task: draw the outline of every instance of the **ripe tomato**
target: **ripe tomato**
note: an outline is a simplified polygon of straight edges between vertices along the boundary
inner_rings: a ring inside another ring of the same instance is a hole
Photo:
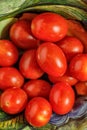
[[[72,58],[73,57],[78,54],[81,53],[83,53],[84,48],[83,45],[80,40],[75,37],[71,36],[67,36],[56,44],[60,47],[61,47],[61,48],[64,52],[66,56],[68,61],[70,61]]]
[[[41,97],[36,97],[32,99],[31,99],[27,106],[25,110],[25,117],[29,124],[33,125],[31,126],[40,127],[46,125],[49,121],[51,117],[52,112],[52,108],[49,102],[45,99]]]
[[[75,100],[75,95],[74,91],[70,85],[68,83],[64,82],[57,82],[57,83],[53,85],[52,90],[51,88],[49,99],[52,106],[53,111],[58,114],[60,115],[67,114],[72,108],[74,104]]]
[[[9,114],[16,114],[23,111],[26,106],[27,102],[27,95],[23,89],[19,88],[10,88],[6,90],[1,94],[1,109],[5,112]]]
[[[21,58],[19,62],[19,68],[21,72],[25,77],[26,78],[32,79],[36,79],[42,76],[44,72],[42,70],[37,63],[36,56],[36,50],[32,49],[34,50],[31,50],[25,51]]]
[[[17,49],[13,43],[11,41],[7,40],[0,40],[0,66],[10,66],[16,63],[17,62],[19,53]]]
[[[56,44],[50,42],[46,42],[44,43],[43,43],[38,47],[37,52],[37,61],[39,65],[42,69],[43,71],[50,75],[58,77],[58,76],[62,76],[65,72],[67,68],[67,63],[66,58],[63,52]]]
[[[50,83],[44,80],[40,79],[35,79],[37,80],[31,80],[25,83],[23,88],[26,92],[27,93],[29,98],[34,98],[32,97],[40,96],[48,99],[51,88],[51,87]]]
[[[23,19],[31,21],[33,21],[31,20],[39,14],[33,13],[28,12],[28,14],[26,11],[25,14],[24,12],[20,18],[19,16],[19,19]]]
[[[58,41],[64,37],[67,33],[68,28],[66,19],[63,17],[55,13],[49,12],[45,12],[47,13],[42,13],[36,16],[32,21],[31,26],[31,30],[34,36],[39,39],[43,41],[47,41],[54,42]]]
[[[48,75],[49,80],[53,83],[56,83],[60,81],[62,82],[66,82],[72,86],[76,84],[78,81],[78,80],[70,75],[69,72],[66,72],[63,76],[57,77],[53,77],[55,76]]]
[[[4,67],[0,68],[0,89],[3,90],[7,89],[8,88],[14,87],[18,88],[22,86],[24,82],[24,79],[20,72],[15,68],[13,67]]]
[[[87,81],[87,54],[79,54],[75,56],[75,58],[74,56],[70,62],[69,66],[70,74],[74,77],[81,81]]]
[[[11,39],[15,44],[17,46],[20,48],[25,49],[29,49],[36,48],[38,46],[39,42],[40,41],[35,38],[34,37],[31,32],[31,23],[27,20],[19,20],[11,26],[10,33],[10,37]]]
[[[87,96],[87,81],[82,82],[84,81],[79,81],[75,86],[75,88],[78,96],[79,95],[83,95]]]

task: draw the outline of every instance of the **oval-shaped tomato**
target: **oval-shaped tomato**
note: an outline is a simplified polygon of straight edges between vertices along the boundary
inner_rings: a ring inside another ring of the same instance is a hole
[[[38,47],[37,52],[37,61],[39,65],[42,69],[42,70],[48,74],[50,74],[50,75],[58,77],[58,76],[62,76],[65,72],[67,68],[67,63],[66,58],[63,52],[56,44],[50,42],[46,42],[44,43],[43,43]]]
[[[58,114],[61,115],[68,114],[66,113],[70,112],[74,104],[75,100],[75,95],[74,91],[70,85],[68,83],[64,82],[57,82],[57,83],[53,85],[52,90],[51,88],[49,99],[52,106],[53,111]]]
[[[10,66],[14,65],[17,61],[19,56],[19,53],[17,49],[13,43],[11,41],[7,40],[0,40],[0,66]]]
[[[29,98],[37,97],[38,96],[43,97],[48,99],[51,88],[52,88],[49,82],[46,81],[41,79],[37,79],[35,80],[29,80],[29,81],[25,83],[23,88],[26,92],[27,93]]]
[[[16,87],[17,88],[22,87],[22,86],[24,82],[24,78],[21,74],[16,68],[12,67],[3,67],[1,68],[0,69],[0,89],[3,90],[8,89],[6,88]]]
[[[10,88],[6,90],[1,94],[1,109],[5,112],[9,114],[16,114],[22,112],[26,106],[27,102],[27,95],[23,89],[19,88]]]
[[[36,127],[41,127],[47,124],[49,121],[51,117],[52,112],[52,108],[49,102],[45,99],[41,97],[36,97],[32,99],[31,99],[28,104],[25,110],[25,117],[29,124]]]
[[[79,95],[87,96],[87,81],[82,82],[84,81],[80,81],[76,84],[74,85],[76,86],[74,86],[76,90],[78,96]]]
[[[62,39],[62,40],[57,43],[58,46],[61,47],[61,48],[65,54],[68,61],[70,61],[72,58],[73,57],[78,54],[81,53],[83,53],[84,47],[81,41],[75,37],[73,36],[66,36],[66,37]]]
[[[81,81],[87,81],[87,54],[79,54],[75,56],[75,58],[74,56],[70,62],[69,66],[70,74],[74,77]]]
[[[39,66],[36,59],[36,51],[34,48],[33,50],[29,50],[24,52],[24,53],[20,59],[19,64],[19,68],[22,74],[23,74],[25,78],[34,79],[40,78],[43,74],[44,73],[40,67]]]
[[[68,28],[66,19],[62,16],[61,16],[58,14],[50,12],[44,12],[46,13],[42,13],[36,16],[32,21],[31,26],[31,30],[34,36],[39,39],[43,41],[55,42],[58,41],[64,37],[67,33]]]
[[[26,20],[22,19],[24,20],[19,20],[11,26],[10,33],[10,37],[11,39],[17,47],[24,49],[28,49],[37,48],[38,44],[39,44],[39,40],[38,40],[32,35],[31,30],[31,25],[30,21]]]
[[[72,86],[76,84],[78,81],[77,79],[73,77],[67,72],[67,74],[66,72],[63,76],[57,77],[53,77],[55,76],[48,75],[49,80],[53,83],[56,83],[60,81],[62,82],[66,82]]]

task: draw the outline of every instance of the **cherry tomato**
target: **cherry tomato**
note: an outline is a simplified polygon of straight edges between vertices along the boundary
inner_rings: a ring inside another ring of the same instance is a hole
[[[51,117],[52,112],[52,108],[49,102],[45,99],[41,97],[36,97],[32,99],[31,99],[27,106],[25,110],[25,117],[29,124],[31,124],[33,126],[37,127],[41,127],[47,124],[49,121]]]
[[[52,106],[53,111],[58,114],[61,115],[66,114],[70,111],[71,111],[72,108],[74,104],[75,100],[75,95],[74,91],[70,85],[68,83],[64,82],[57,82],[57,83],[53,85],[52,90],[51,88],[49,99]]]
[[[70,84],[71,86],[75,85],[78,81],[78,80],[70,75],[69,72],[66,72],[63,76],[57,77],[53,77],[55,76],[48,75],[49,80],[53,83],[56,83],[60,81],[62,82],[66,82]]]
[[[43,71],[50,75],[58,77],[58,76],[62,76],[66,71],[67,67],[67,63],[66,58],[63,52],[56,44],[49,42],[45,42],[39,46],[37,50],[37,61],[39,65],[42,69]]]
[[[35,79],[37,80],[31,80],[25,83],[23,88],[26,92],[27,93],[29,98],[34,98],[32,97],[40,96],[48,99],[51,88],[51,87],[50,83],[44,80],[40,79]]]
[[[73,57],[78,54],[81,53],[83,53],[84,47],[80,40],[75,37],[71,36],[67,36],[56,44],[60,47],[61,47],[61,48],[64,52],[66,55],[68,61],[70,61],[72,58]]]
[[[11,26],[10,32],[10,36],[11,40],[15,43],[14,44],[20,48],[25,49],[29,49],[36,48],[38,46],[39,42],[39,40],[38,40],[32,35],[31,30],[31,23],[27,20],[19,20]]]
[[[70,62],[69,66],[70,74],[74,77],[81,81],[87,81],[87,54],[79,54],[75,56],[75,58],[74,56]]]
[[[9,66],[13,65],[17,62],[19,53],[16,47],[15,46],[11,41],[7,40],[0,40],[0,66]]]
[[[26,78],[32,79],[36,79],[42,76],[44,72],[42,70],[37,63],[36,56],[36,50],[32,49],[34,50],[31,50],[25,51],[21,58],[19,62],[19,68],[21,72],[25,77]]]
[[[36,16],[32,21],[31,26],[31,30],[34,36],[39,39],[43,41],[47,41],[54,42],[61,40],[67,33],[68,28],[66,19],[63,17],[55,13],[49,12],[44,12],[46,13],[42,13]]]
[[[24,79],[20,72],[15,68],[13,67],[3,67],[1,68],[0,69],[0,89],[3,90],[8,89],[6,88],[16,87],[17,88],[22,87],[23,83],[24,83]]]
[[[75,88],[78,95],[83,95],[87,96],[87,81],[82,82],[84,81],[79,81],[76,85],[75,83]]]
[[[21,17],[19,17],[19,19],[23,19],[31,21],[33,21],[31,20],[39,14],[33,13],[27,12],[29,13],[25,12],[27,13],[23,13]]]
[[[9,114],[16,114],[23,111],[26,106],[27,102],[27,95],[23,89],[19,88],[10,88],[6,90],[1,94],[1,109],[5,112]]]

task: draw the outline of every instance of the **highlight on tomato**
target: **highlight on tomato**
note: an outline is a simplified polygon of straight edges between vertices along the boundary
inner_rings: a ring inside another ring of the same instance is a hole
[[[75,101],[75,93],[72,87],[71,88],[71,84],[70,86],[67,82],[56,82],[58,83],[54,84],[50,92],[49,99],[52,106],[53,111],[57,114],[61,115],[68,114],[66,113],[70,112],[74,105]]]
[[[49,102],[45,98],[39,97],[35,97],[29,101],[26,107],[25,112],[25,117],[28,123],[33,126],[36,127],[41,127],[47,124],[49,121],[51,117],[52,113],[52,108]]]
[[[23,89],[19,88],[8,88],[10,89],[6,89],[1,95],[1,109],[5,112],[9,114],[13,114],[11,115],[16,114],[22,112],[25,108],[28,100],[27,95]]]

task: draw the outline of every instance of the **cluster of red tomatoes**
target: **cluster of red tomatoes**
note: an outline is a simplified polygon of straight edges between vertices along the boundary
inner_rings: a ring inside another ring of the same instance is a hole
[[[49,12],[38,14],[31,20],[26,19],[20,19],[15,22],[10,28],[9,33],[9,39],[4,39],[0,40],[0,90],[2,90],[1,99],[0,98],[1,109],[5,112],[9,114],[16,114],[24,111],[25,117],[26,119],[32,126],[39,127],[43,126],[48,123],[52,115],[52,111],[57,114],[62,115],[70,112],[75,102],[75,93],[73,87],[78,81],[87,81],[87,54],[84,54],[84,49],[83,45],[80,40],[75,37],[71,36],[67,36],[68,30],[67,20],[61,16],[57,14]],[[45,74],[48,78],[46,79],[42,78]]]

